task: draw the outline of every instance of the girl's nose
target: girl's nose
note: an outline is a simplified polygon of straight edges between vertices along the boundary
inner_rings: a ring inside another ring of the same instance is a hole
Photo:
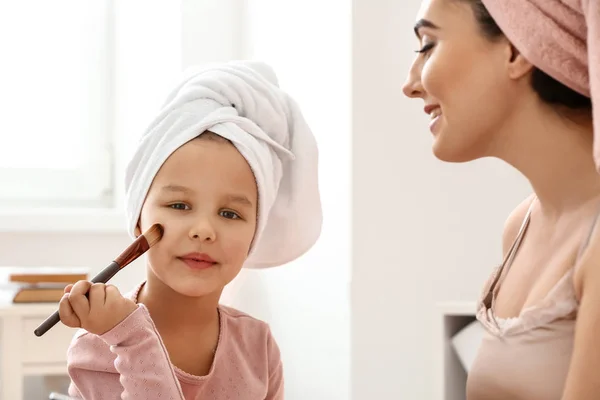
[[[203,217],[202,220],[197,222],[190,231],[189,235],[191,239],[213,242],[216,238],[216,234],[215,230],[209,220]]]

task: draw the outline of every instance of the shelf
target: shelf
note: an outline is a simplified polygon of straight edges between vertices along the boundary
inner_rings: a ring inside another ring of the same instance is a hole
[[[476,302],[440,302],[436,305],[437,315],[437,331],[435,336],[437,345],[436,360],[436,400],[464,400],[466,397],[465,388],[466,390],[467,373],[453,345],[452,340],[457,333],[475,321]],[[463,346],[468,346],[468,341],[477,340],[477,330],[471,325],[467,335],[461,335],[456,342]],[[462,356],[463,361],[471,360],[472,349],[468,349]],[[479,346],[475,342],[474,346]]]

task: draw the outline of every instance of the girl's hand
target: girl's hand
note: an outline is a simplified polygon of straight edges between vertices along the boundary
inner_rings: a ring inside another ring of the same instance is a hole
[[[117,325],[138,308],[134,301],[124,298],[116,287],[112,285],[106,285],[102,283],[92,283],[88,281],[79,281],[73,285],[68,285],[65,289],[65,293],[59,304],[59,314],[62,322],[67,326],[74,328],[82,328],[93,334],[101,335],[109,331]],[[89,292],[88,296],[84,295]]]

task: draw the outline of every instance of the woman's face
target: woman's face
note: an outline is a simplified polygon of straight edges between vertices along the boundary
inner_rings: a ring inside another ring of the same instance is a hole
[[[430,130],[434,138],[433,150],[436,157],[444,161],[463,162],[491,155],[501,139],[496,134],[514,108],[515,86],[507,73],[511,59],[511,45],[503,36],[495,40],[488,39],[482,32],[468,1],[452,0],[424,0],[418,15],[415,30],[420,50],[410,69],[403,91],[407,97],[424,99],[424,111],[431,116]]]

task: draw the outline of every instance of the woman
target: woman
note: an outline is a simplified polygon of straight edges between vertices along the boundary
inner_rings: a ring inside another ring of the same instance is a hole
[[[507,219],[503,235],[504,262],[492,274],[482,293],[477,316],[486,329],[486,334],[470,373],[467,385],[468,400],[544,399],[583,400],[600,398],[600,348],[595,330],[600,327],[600,230],[597,218],[600,213],[600,104],[593,108],[592,101],[600,102],[600,2],[594,0],[424,0],[415,29],[420,47],[403,90],[408,97],[424,99],[425,111],[432,116],[433,152],[439,159],[450,162],[465,162],[484,157],[498,157],[519,170],[531,183],[534,194],[522,202]]]

